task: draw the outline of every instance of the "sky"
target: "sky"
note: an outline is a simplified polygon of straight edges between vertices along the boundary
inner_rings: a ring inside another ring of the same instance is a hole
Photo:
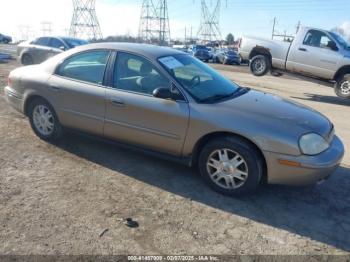
[[[329,29],[340,26],[350,34],[350,0],[226,0],[222,0],[222,7],[220,15],[220,26],[223,38],[231,32],[236,38],[243,35],[252,35],[264,37],[271,37],[273,18],[277,18],[276,30],[281,33],[285,31],[292,35],[296,30],[296,24],[300,21],[301,25]],[[16,39],[21,38],[21,32],[29,30],[24,26],[28,26],[32,36],[40,36],[42,32],[42,22],[51,22],[54,35],[65,35],[70,25],[73,9],[71,0],[1,0],[0,32],[11,35]],[[137,36],[142,0],[96,0],[96,10],[103,36],[128,34],[133,36]],[[193,37],[197,34],[200,22],[201,0],[168,0],[171,36],[173,38],[184,38],[185,27],[189,36],[192,27]],[[214,8],[216,0],[207,0],[209,8]]]

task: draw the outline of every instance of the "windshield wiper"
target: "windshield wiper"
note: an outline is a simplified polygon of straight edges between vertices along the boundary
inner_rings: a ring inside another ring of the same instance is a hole
[[[211,103],[223,100],[224,99],[233,98],[241,95],[249,91],[249,88],[245,88],[239,87],[238,89],[233,92],[229,94],[219,94],[203,99],[200,100],[201,103]]]

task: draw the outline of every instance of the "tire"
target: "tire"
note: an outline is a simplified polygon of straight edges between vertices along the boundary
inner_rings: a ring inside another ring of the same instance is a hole
[[[30,65],[34,64],[33,59],[29,54],[23,54],[21,59],[21,63],[24,65]]]
[[[5,43],[3,44],[9,44],[9,40],[5,39],[3,42]]]
[[[63,133],[63,129],[53,108],[47,101],[41,98],[37,98],[31,102],[28,108],[28,115],[31,127],[36,135],[41,139],[47,141],[53,141],[57,140],[62,137]],[[48,128],[46,133],[44,126],[48,127],[48,121],[52,127]],[[46,120],[37,116],[47,117]],[[44,114],[38,113],[43,109]]]
[[[251,71],[253,75],[258,76],[262,76],[266,74],[270,71],[271,67],[271,63],[268,57],[264,55],[257,55],[252,58],[249,65]]]
[[[338,97],[350,99],[350,74],[346,74],[340,77],[339,77],[336,83],[334,88],[335,90],[335,92]]]
[[[261,182],[263,173],[263,160],[255,147],[243,139],[232,136],[228,136],[213,140],[203,147],[200,153],[198,163],[198,169],[201,176],[208,185],[215,191],[228,196],[242,196],[255,192]],[[226,161],[220,161],[219,150],[224,157],[224,150],[226,150],[229,161],[230,160],[236,159],[236,164],[232,166],[232,162]],[[212,159],[219,160],[215,164]],[[217,166],[216,169],[213,165]]]

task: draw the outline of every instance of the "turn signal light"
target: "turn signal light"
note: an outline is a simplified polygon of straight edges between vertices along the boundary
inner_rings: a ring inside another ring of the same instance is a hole
[[[300,167],[302,165],[298,162],[297,162],[286,160],[281,159],[277,161],[280,162],[278,163],[285,165],[296,167]]]

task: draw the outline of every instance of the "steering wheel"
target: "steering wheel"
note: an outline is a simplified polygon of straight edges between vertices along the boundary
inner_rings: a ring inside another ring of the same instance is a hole
[[[190,89],[194,88],[196,86],[201,83],[201,80],[199,75],[197,75],[193,77],[190,81]]]

